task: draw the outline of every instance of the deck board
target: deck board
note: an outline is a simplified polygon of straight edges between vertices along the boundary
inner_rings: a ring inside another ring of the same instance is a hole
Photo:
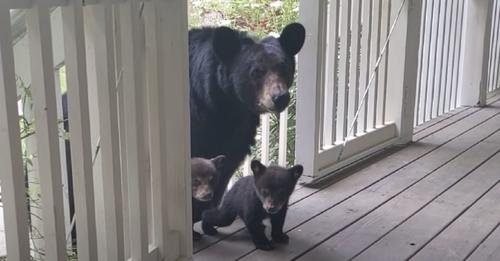
[[[335,260],[342,260],[351,258],[362,251],[363,249],[416,212],[470,173],[476,166],[484,161],[498,150],[498,145],[493,145],[491,141],[500,140],[500,133],[496,131],[495,135],[476,145],[441,168],[433,172],[413,186],[362,219],[321,244],[310,252],[303,256],[302,260],[320,260],[324,257],[331,257]],[[500,117],[497,117],[496,124],[489,126],[489,130],[496,129],[500,126]],[[393,211],[397,208],[397,212]]]
[[[500,221],[497,225],[495,230],[493,230],[491,234],[486,237],[484,241],[476,248],[468,258],[467,261],[495,261],[500,260]]]
[[[402,149],[389,151],[346,173],[346,177],[331,184],[326,184],[317,188],[300,188],[295,194],[286,220],[285,229],[290,237],[290,244],[280,246],[274,251],[259,251],[255,249],[240,220],[228,228],[219,229],[222,235],[215,237],[206,237],[200,242],[195,242],[195,260],[295,260],[343,260],[361,253],[358,258],[367,257],[367,260],[384,260],[384,254],[401,251],[390,251],[394,246],[392,240],[396,240],[403,245],[405,241],[400,237],[417,239],[413,247],[403,246],[401,253],[395,260],[416,254],[423,247],[421,255],[439,255],[431,250],[437,247],[446,250],[446,235],[460,234],[461,225],[482,210],[479,206],[487,203],[495,189],[483,195],[500,177],[500,173],[479,171],[500,161],[496,159],[484,162],[499,149],[500,137],[500,109],[497,102],[494,106],[483,108],[466,108],[437,119],[434,123],[422,126],[415,137],[418,142]],[[471,257],[495,254],[499,245],[487,239],[500,237],[494,233],[489,238],[484,239],[496,224],[494,218],[468,243],[456,244],[467,255],[477,246]],[[427,226],[434,212],[441,215],[434,226]],[[413,235],[415,227],[426,230],[425,236]],[[475,184],[473,189],[464,184]]]

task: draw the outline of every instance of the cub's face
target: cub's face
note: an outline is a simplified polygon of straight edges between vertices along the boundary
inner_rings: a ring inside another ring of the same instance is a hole
[[[206,202],[212,200],[217,180],[218,174],[222,166],[222,161],[224,160],[224,156],[219,156],[212,159],[194,158],[191,159],[191,168],[192,190],[192,197],[200,201]]]
[[[264,210],[270,214],[274,214],[280,211],[288,202],[290,196],[293,192],[296,184],[303,171],[303,167],[301,165],[297,165],[291,168],[284,168],[275,166],[267,167],[263,165],[258,161],[253,160],[251,164],[252,170],[254,174],[254,181],[257,194],[262,203]]]
[[[290,99],[289,89],[293,82],[295,70],[295,61],[294,57],[301,49],[305,39],[305,29],[301,24],[293,23],[284,28],[279,38],[269,37],[257,42],[249,39],[241,42],[237,33],[229,28],[224,27],[217,29],[213,39],[214,50],[217,56],[229,69],[230,73],[229,75],[232,89],[225,89],[226,92],[234,94],[239,101],[248,109],[256,113],[275,112],[281,112],[288,106]]]

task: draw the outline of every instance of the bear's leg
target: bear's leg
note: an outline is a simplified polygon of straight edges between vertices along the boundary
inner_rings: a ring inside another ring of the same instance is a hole
[[[236,214],[226,208],[221,208],[219,209],[213,209],[205,211],[203,214],[202,228],[205,234],[209,235],[213,235],[217,234],[217,230],[213,227],[215,226],[219,227],[223,227],[231,225],[234,221],[236,217]]]
[[[226,190],[230,180],[234,174],[245,158],[246,154],[239,156],[241,155],[233,156],[227,155],[222,169],[218,178],[218,183],[215,189],[214,193],[214,197],[212,201],[216,206],[219,204]]]
[[[265,233],[265,227],[262,223],[262,219],[257,218],[253,216],[247,215],[247,216],[244,221],[248,231],[257,249],[266,250],[271,250],[274,248],[272,244],[266,236]]]
[[[289,237],[284,233],[283,232],[283,228],[285,220],[287,209],[287,207],[283,207],[283,209],[278,212],[270,217],[271,221],[272,230],[271,235],[274,242],[279,243],[288,243]]]

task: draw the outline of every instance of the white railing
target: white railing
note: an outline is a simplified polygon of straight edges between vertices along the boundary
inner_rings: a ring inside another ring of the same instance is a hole
[[[459,73],[463,55],[463,45],[462,40],[463,32],[465,0],[449,1],[439,1],[423,0],[420,42],[418,75],[415,116],[415,125],[419,125],[458,107],[460,103]]]
[[[500,89],[500,26],[500,1],[496,0],[493,0],[493,4],[491,21],[490,40],[490,47],[489,52],[490,52],[488,64],[488,72],[487,87],[489,93],[497,93]]]
[[[299,55],[299,66],[297,113],[297,160],[306,165],[306,176],[315,179],[341,168],[375,151],[398,141],[404,131],[404,104],[411,106],[406,100],[407,95],[403,89],[403,82],[411,79],[405,74],[410,65],[405,66],[408,59],[405,55],[413,56],[418,47],[408,50],[407,44],[412,45],[407,37],[413,38],[419,27],[409,23],[410,18],[420,21],[419,15],[409,16],[410,10],[419,9],[419,4],[413,1],[395,0],[381,0],[365,1],[357,0],[317,1],[313,3],[303,0],[300,6],[300,19],[306,26],[307,36],[304,48]]]
[[[60,0],[2,0],[0,5],[0,161],[5,170],[0,173],[8,260],[30,260],[30,255],[47,260],[66,260],[68,254],[77,254],[79,260],[171,260],[192,257],[190,187],[187,33],[187,2],[179,0],[171,1],[156,0],[146,1],[132,0],[102,1]],[[36,149],[36,160],[29,180],[39,180],[41,196],[40,224],[30,224],[27,218],[35,212],[28,213],[25,202],[30,202],[27,191],[22,161],[16,86],[16,75],[19,64],[29,68],[29,80],[33,94]],[[63,191],[65,164],[59,137],[60,99],[53,53],[54,48],[64,48],[64,59],[67,87],[75,215],[69,218]],[[9,9],[25,9],[28,43],[23,56],[29,51],[29,60],[14,56]],[[54,7],[61,10],[63,42],[52,37],[51,11]],[[67,249],[72,220],[77,226],[77,253]],[[37,254],[33,249],[35,239],[29,239],[32,228],[41,231],[42,239],[36,239]]]

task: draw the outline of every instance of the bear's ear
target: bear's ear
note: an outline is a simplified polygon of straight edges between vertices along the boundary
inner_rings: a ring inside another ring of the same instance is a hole
[[[221,155],[217,156],[209,160],[214,164],[214,165],[218,171],[219,170],[222,168],[225,158],[225,156],[224,155]]]
[[[212,43],[213,45],[214,51],[218,59],[225,63],[229,62],[237,55],[241,48],[241,44],[237,32],[227,27],[220,27],[215,30]]]
[[[284,28],[279,38],[280,45],[287,54],[293,56],[298,53],[301,49],[304,43],[305,39],[305,30],[304,26],[299,23],[291,23]]]
[[[251,164],[251,168],[255,177],[260,177],[266,169],[266,168],[260,161],[256,160],[252,160]]]
[[[297,179],[302,175],[303,171],[303,166],[301,165],[297,165],[289,169],[290,174],[292,174],[295,179]]]

